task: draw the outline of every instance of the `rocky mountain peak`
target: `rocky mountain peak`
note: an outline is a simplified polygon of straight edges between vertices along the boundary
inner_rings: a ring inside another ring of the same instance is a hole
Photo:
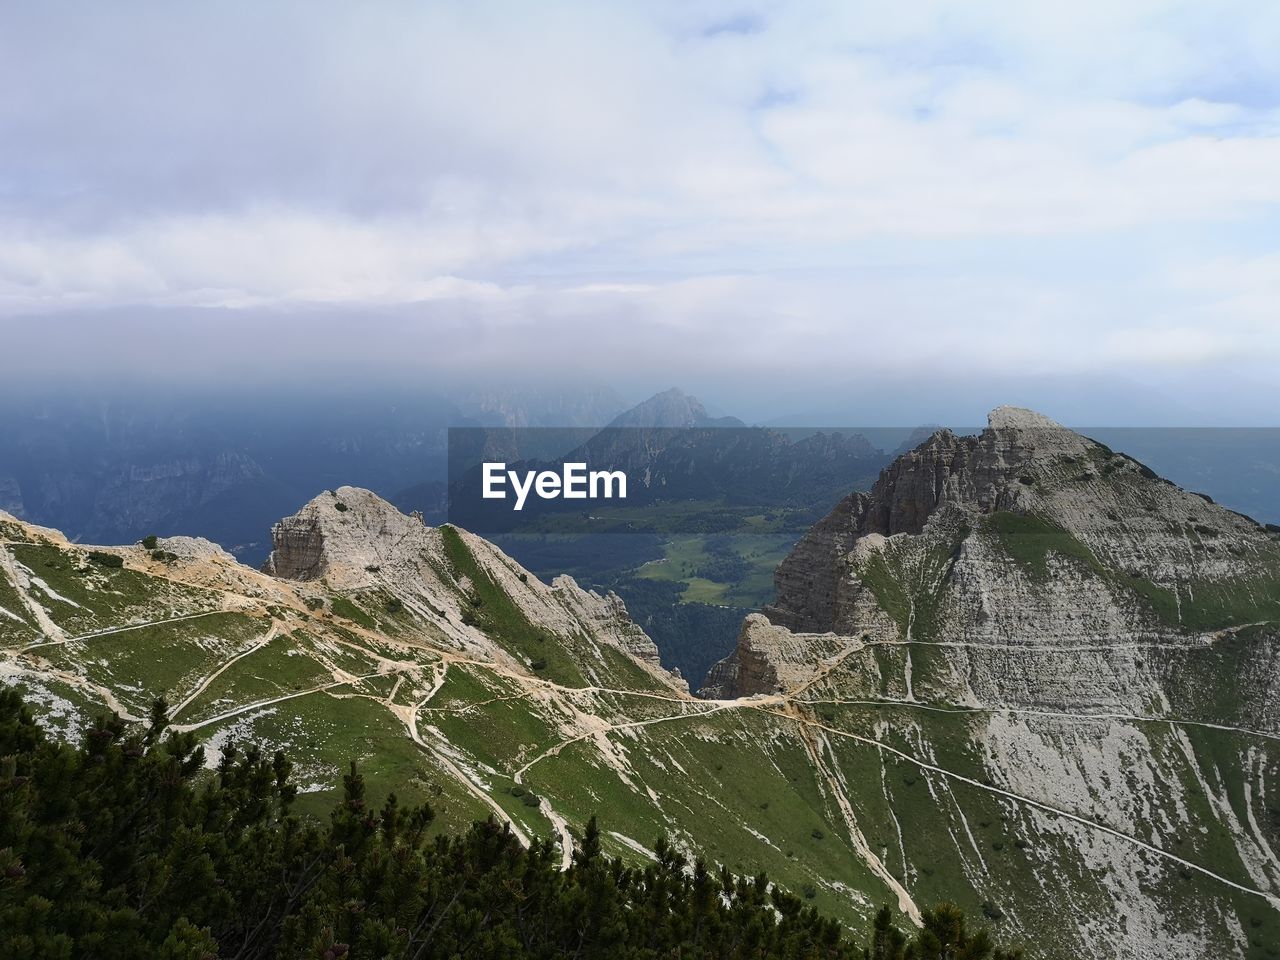
[[[1006,405],[1002,405],[992,410],[988,415],[988,426],[992,429],[1035,430],[1065,430],[1063,426],[1045,415],[1029,409]]]
[[[600,650],[606,645],[631,656],[660,683],[684,690],[683,682],[662,669],[654,642],[630,618],[620,597],[582,590],[569,575],[545,585],[489,541],[454,526],[425,527],[419,514],[405,515],[372,491],[347,485],[314,498],[293,515],[278,522],[272,529],[273,549],[263,571],[284,580],[321,581],[324,588],[352,595],[394,596],[403,609],[434,623],[442,639],[460,648],[501,659],[511,655],[483,629],[473,624],[479,580],[486,580],[524,620],[564,640],[592,662],[581,665],[588,673],[604,662]],[[470,573],[459,569],[454,560],[460,552],[466,555]]]
[[[657,394],[621,414],[610,423],[609,427],[655,428],[678,429],[705,426],[741,426],[742,422],[733,417],[719,418],[711,417],[701,401],[675,387]]]
[[[917,447],[897,458],[884,472],[857,511],[862,518],[858,534],[876,533],[888,536],[898,533],[918,533],[937,509],[948,503],[988,513],[1013,508],[1027,499],[1038,478],[1058,470],[1063,464],[1082,462],[1102,448],[1036,411],[1003,405],[990,412],[987,429],[975,436],[958,436],[946,428],[938,430]]]
[[[336,585],[354,585],[366,579],[368,568],[381,566],[393,551],[425,546],[428,530],[420,520],[400,513],[394,506],[371,491],[359,487],[343,486],[313,498],[296,513],[277,522],[272,529],[273,549],[264,567],[265,572],[285,579],[314,580],[326,577]]]
[[[1226,949],[1172,942],[1166,932],[1198,906],[1152,897],[1151,870],[1132,866],[1141,852],[1156,850],[1176,891],[1201,863],[1240,863],[1253,892],[1276,904],[1275,830],[1249,818],[1275,765],[1260,765],[1280,725],[1280,533],[1162,479],[1141,463],[1030,411],[999,407],[978,436],[939,431],[887,467],[870,492],[850,495],[802,538],[776,572],[777,600],[743,625],[735,651],[712,668],[701,693],[716,700],[756,696],[814,711],[827,733],[847,709],[863,744],[890,731],[898,757],[912,749],[939,766],[962,756],[982,770],[964,782],[992,784],[995,794],[1033,796],[1038,806],[1105,829],[1085,858],[1109,861],[1095,892],[1127,917],[1153,916],[1139,946],[1121,946],[1110,928],[1079,956],[1195,958],[1249,953],[1243,937]],[[1003,846],[989,831],[997,816],[959,817],[934,837],[972,850],[981,876]],[[871,783],[896,798],[917,778],[895,766]],[[886,829],[888,857],[900,855]],[[1234,812],[1229,796],[1245,797]]]
[[[1037,413],[1014,407],[999,407],[990,414],[988,427],[979,434],[959,436],[943,428],[886,467],[868,493],[853,493],[808,532],[774,574],[779,597],[768,613],[777,622],[803,630],[826,630],[841,617],[838,598],[846,562],[861,540],[930,534],[934,539],[950,541],[941,528],[985,529],[996,514],[1031,516],[1070,550],[1129,577],[1137,577],[1175,604],[1185,584],[1221,581],[1270,562],[1276,544],[1261,525],[1168,482],[1137,461],[1086,438]]]

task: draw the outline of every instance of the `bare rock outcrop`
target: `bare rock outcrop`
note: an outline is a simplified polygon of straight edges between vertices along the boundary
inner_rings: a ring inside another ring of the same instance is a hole
[[[781,688],[776,664],[787,662],[779,656],[773,641],[780,635],[790,633],[776,627],[760,614],[751,614],[745,619],[739,634],[735,655],[720,661],[713,666],[699,695],[711,699],[726,699],[757,694],[778,692]]]
[[[745,619],[740,631],[735,656],[720,661],[712,669],[698,695],[712,700],[792,692],[813,676],[813,662],[825,655],[835,654],[841,641],[833,634],[819,635],[798,634],[772,623],[761,614],[750,614]]]
[[[561,576],[546,585],[487,540],[459,528],[425,527],[420,515],[406,515],[369,490],[345,486],[316,497],[295,514],[278,522],[272,530],[273,549],[263,572],[285,579],[321,582],[327,589],[353,593],[378,592],[390,595],[416,615],[431,623],[439,638],[479,655],[502,659],[513,656],[476,624],[470,608],[475,584],[459,579],[450,561],[444,531],[449,529],[496,589],[505,595],[527,622],[560,638],[584,659],[583,670],[591,676],[608,669],[601,646],[613,647],[675,690],[687,690],[687,683],[662,668],[656,645],[629,616],[621,599],[612,593],[604,595],[582,589],[571,576]]]
[[[940,430],[885,469],[869,493],[852,493],[802,538],[775,573],[776,600],[763,611],[770,624],[802,636],[831,633],[890,646],[926,642],[936,649],[929,675],[911,674],[912,653],[894,654],[902,663],[901,693],[909,697],[928,687],[958,703],[1020,704],[1058,710],[1079,707],[1142,708],[1160,687],[1152,659],[1132,652],[1138,643],[1195,649],[1213,641],[1214,631],[1250,619],[1244,608],[1255,605],[1259,622],[1280,613],[1280,542],[1261,525],[1161,479],[1141,464],[1033,412],[1004,406],[991,412],[987,429],[972,437]],[[707,689],[718,697],[760,692],[773,674],[818,667],[814,652],[775,640],[765,649],[745,626],[737,651],[712,670]],[[1089,673],[1066,671],[1053,650],[1072,651]]]

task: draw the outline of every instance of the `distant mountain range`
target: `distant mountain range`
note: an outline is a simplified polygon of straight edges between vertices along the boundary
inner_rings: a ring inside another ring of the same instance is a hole
[[[609,391],[475,391],[452,399],[425,392],[378,390],[259,393],[254,395],[201,396],[141,388],[82,399],[70,392],[48,397],[0,397],[0,508],[31,521],[58,527],[76,540],[122,542],[152,534],[195,533],[213,540],[247,561],[261,563],[270,547],[264,536],[274,518],[297,508],[321,485],[360,484],[391,496],[417,485],[445,480],[449,426],[601,425],[621,409],[622,403]]]
[[[565,462],[624,472],[629,480],[625,506],[633,517],[635,508],[664,503],[704,503],[729,507],[818,509],[862,477],[868,484],[889,459],[860,435],[818,431],[794,437],[775,429],[745,426],[733,418],[708,418],[695,399],[672,391],[646,402],[556,457],[508,462],[506,468],[521,475],[530,471],[561,471]],[[548,515],[582,513],[577,502],[529,500],[518,514],[505,503],[482,498],[482,465],[521,443],[503,443],[505,431],[477,431],[472,464],[450,486],[450,519],[485,533],[527,528]],[[657,529],[635,519],[635,530]],[[610,504],[595,504],[592,512],[606,510]]]
[[[356,483],[377,491],[407,509],[441,510],[447,463],[447,429],[451,426],[524,427],[701,427],[741,425],[735,418],[711,416],[698,400],[678,390],[667,390],[629,409],[615,393],[603,388],[475,388],[450,396],[374,387],[202,394],[178,386],[94,391],[71,384],[47,395],[0,393],[0,508],[87,541],[123,541],[155,533],[194,532],[211,538],[244,559],[260,563],[269,547],[262,534],[273,518],[298,507],[319,484]],[[1143,457],[1164,474],[1208,492],[1220,501],[1275,523],[1280,520],[1280,430],[1087,430]],[[873,445],[894,456],[909,429],[890,442],[868,428]],[[857,428],[860,411],[849,411],[849,426]],[[923,439],[918,433],[902,449]]]
[[[669,663],[695,679],[732,648],[740,616],[765,602],[769,571],[802,530],[849,487],[868,489],[889,457],[920,444],[934,429],[813,430],[745,427],[737,418],[715,416],[696,398],[674,387],[629,408],[608,389],[469,388],[445,397],[423,392],[353,387],[311,393],[287,390],[213,396],[145,388],[81,398],[73,386],[45,397],[0,395],[0,508],[84,542],[130,542],[148,535],[194,534],[209,538],[250,564],[262,563],[271,547],[264,534],[275,518],[297,509],[321,485],[358,484],[437,525],[449,517],[449,428],[480,430],[506,460],[562,458],[576,445],[578,456],[614,461],[644,481],[632,492],[635,505],[700,500],[699,529],[686,517],[676,519],[686,533],[712,535],[755,511],[777,511],[792,539],[777,535],[757,543],[715,544],[714,556],[669,539],[670,519],[640,518],[653,535],[575,548],[563,542],[505,542],[503,546],[544,577],[568,571],[621,593],[652,632]],[[1086,431],[1138,456],[1159,472],[1265,521],[1280,523],[1280,430],[1109,430]],[[732,507],[718,514],[706,507],[715,501]]]

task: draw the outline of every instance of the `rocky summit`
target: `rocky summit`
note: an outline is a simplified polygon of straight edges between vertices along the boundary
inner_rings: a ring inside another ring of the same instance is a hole
[[[545,585],[487,541],[455,527],[431,528],[415,515],[404,515],[371,491],[344,486],[313,499],[294,515],[278,522],[272,530],[273,549],[263,569],[278,578],[323,584],[326,589],[358,594],[385,593],[401,607],[437,625],[442,640],[462,649],[478,650],[500,660],[511,656],[497,637],[484,629],[475,599],[475,578],[459,580],[450,554],[465,550],[492,589],[509,601],[523,620],[554,633],[570,644],[604,642],[635,657],[665,683],[683,684],[660,667],[658,650],[644,632],[632,622],[617,594],[603,595],[581,589],[571,577],[562,576]],[[588,676],[602,656],[598,648],[576,651]]]
[[[1280,941],[1255,930],[1274,921],[1280,882],[1280,808],[1267,790],[1276,773],[1280,713],[1280,539],[1275,531],[1162,480],[1141,464],[1031,411],[1002,407],[976,437],[941,430],[885,469],[869,493],[852,493],[806,535],[776,571],[776,601],[744,623],[736,651],[711,671],[704,696],[800,695],[820,711],[859,710],[884,744],[952,771],[965,766],[967,787],[930,786],[931,814],[967,876],[980,887],[996,875],[1019,876],[1084,919],[1072,933],[1083,956],[1237,956]],[[885,782],[885,804],[893,822],[887,856],[912,876],[911,836],[923,822],[902,817],[903,783]],[[977,815],[967,806],[973,789],[1025,800]],[[1137,944],[1159,943],[1147,954]]]
[[[1280,618],[1280,541],[1277,532],[1162,480],[1141,464],[1029,411],[1003,407],[991,412],[988,429],[975,436],[957,436],[943,429],[885,469],[869,493],[852,493],[802,539],[776,571],[776,599],[764,612],[770,623],[795,634],[827,634],[940,646],[942,651],[969,651],[976,644],[1028,654],[1020,662],[1061,649],[1085,655],[1091,650],[1134,650],[1134,640],[1163,645],[1180,659],[1228,634],[1239,634]],[[713,691],[738,695],[772,691],[758,624],[750,620],[742,633],[746,646],[714,671]],[[1135,703],[1146,691],[1118,688],[1098,701],[1115,706]],[[967,685],[978,678],[973,652],[965,652]],[[1068,689],[1076,699],[1085,694],[1075,670]],[[1029,696],[1034,688],[1023,683],[1000,694]],[[805,645],[777,638],[779,645],[803,651]],[[1169,666],[1165,656],[1149,663],[1149,669]]]
[[[908,924],[939,900],[952,900],[1006,941],[1050,960],[1280,956],[1280,544],[1276,532],[1162,480],[1141,464],[1029,411],[1000,407],[977,436],[938,431],[884,469],[870,492],[850,494],[806,534],[777,570],[774,602],[744,622],[736,651],[712,670],[699,699],[660,665],[658,651],[615,596],[584,590],[566,576],[544,584],[491,543],[453,526],[430,527],[359,487],[326,491],[272,529],[272,553],[261,571],[244,566],[209,542],[179,537],[92,548],[0,514],[0,682],[21,689],[53,735],[78,740],[102,710],[138,721],[163,694],[177,729],[201,738],[210,771],[225,747],[251,743],[288,752],[301,779],[300,809],[321,811],[353,759],[365,774],[370,801],[431,802],[444,829],[493,816],[525,844],[546,837],[565,866],[594,814],[605,852],[645,864],[657,837],[739,875],[759,873],[851,926],[863,926],[883,903]]]

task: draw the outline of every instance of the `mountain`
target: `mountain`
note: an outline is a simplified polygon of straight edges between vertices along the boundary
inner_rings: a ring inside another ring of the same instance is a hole
[[[509,386],[501,387],[475,386],[455,393],[455,401],[464,417],[478,425],[517,428],[540,427],[562,428],[571,427],[597,427],[617,414],[627,404],[615,391],[607,387],[575,386],[538,387],[533,385]]]
[[[742,426],[735,418],[712,419],[698,400],[673,388],[620,413],[615,413],[621,402],[612,391],[596,389],[548,391],[525,389],[473,389],[459,397],[459,409],[470,421],[458,423],[449,438],[449,480],[430,478],[397,491],[388,498],[403,511],[419,511],[435,523],[449,518],[451,499],[458,502],[457,481],[470,465],[476,477],[482,461],[500,461],[508,463],[573,459],[585,442],[601,430],[600,423],[624,426],[683,428],[698,425]],[[458,511],[461,519],[476,519],[467,515],[465,505]],[[3,507],[4,488],[0,485],[0,507]],[[455,488],[451,498],[450,480]]]
[[[143,388],[81,397],[0,397],[0,499],[11,513],[64,531],[72,539],[93,543],[129,542],[150,534],[199,535],[219,543],[246,561],[260,563],[270,548],[265,536],[273,521],[306,501],[319,487],[346,479],[387,492],[445,473],[447,425],[462,420],[456,408],[446,400],[423,393],[395,393],[359,397],[229,393],[217,399]]]
[[[841,432],[785,431],[745,426],[732,418],[712,419],[698,400],[675,389],[646,401],[598,431],[511,431],[492,428],[451,434],[451,468],[457,471],[448,496],[448,519],[499,541],[504,550],[540,575],[568,572],[619,593],[659,646],[665,664],[696,680],[733,648],[740,619],[766,600],[773,567],[806,528],[853,485],[868,485],[888,459],[862,436]],[[593,504],[589,512],[575,500],[528,501],[518,513],[505,501],[483,498],[482,463],[499,459],[517,474],[542,470],[560,471],[565,462],[623,471],[628,479],[626,501]],[[424,490],[393,498],[398,507],[421,510],[430,520],[439,517],[440,494]],[[509,454],[558,438],[562,443],[552,455],[517,458]]]
[[[477,759],[466,744],[485,743],[483,718],[467,713],[493,703],[496,725],[518,717],[526,732],[592,731],[606,710],[590,710],[592,700],[630,695],[689,701],[686,684],[660,668],[653,643],[630,621],[620,599],[582,591],[569,577],[543,585],[483,540],[452,527],[428,528],[365,490],[345,487],[321,495],[275,526],[267,573],[251,570],[209,541],[176,536],[130,547],[84,549],[55,532],[0,515],[0,680],[21,687],[40,707],[44,724],[69,739],[79,736],[91,716],[106,707],[131,720],[145,715],[154,696],[167,694],[178,731],[197,731],[211,745],[210,765],[224,743],[248,738],[289,748],[315,793],[331,793],[348,759],[363,759],[381,790],[432,803],[454,827],[495,814],[521,837],[555,834],[561,818],[514,785],[511,769],[500,775]],[[509,707],[524,698],[541,703],[551,716]],[[517,749],[518,742],[499,737],[496,746]]]
[[[1268,794],[1280,775],[1279,544],[1272,531],[1162,481],[1140,464],[1026,411],[1000,409],[974,438],[940,432],[884,469],[869,493],[851,495],[801,539],[778,571],[775,602],[745,622],[735,654],[717,667],[702,700],[656,663],[656,650],[616,597],[584,590],[566,577],[545,585],[491,544],[454,526],[428,527],[365,490],[338,487],[276,525],[266,571],[251,570],[206,541],[177,537],[127,547],[87,548],[12,517],[0,518],[0,679],[25,691],[49,731],[75,738],[104,706],[140,718],[156,693],[168,696],[177,723],[213,748],[247,740],[288,749],[306,785],[301,805],[332,795],[350,758],[360,761],[372,805],[394,790],[405,802],[429,799],[446,829],[493,814],[523,838],[553,838],[564,863],[590,815],[599,815],[605,850],[642,864],[656,835],[740,874],[759,872],[849,925],[863,925],[883,902],[908,923],[945,898],[1047,959],[1273,957],[1280,939],[1280,808]]]
[[[1025,930],[1052,925],[1066,955],[1139,957],[1272,956],[1280,949],[1280,807],[1267,793],[1280,771],[1280,539],[1275,531],[1162,480],[1145,466],[1029,411],[1000,407],[977,437],[940,431],[886,469],[869,493],[852,493],[802,539],[776,572],[776,601],[745,622],[735,653],[714,668],[703,692],[709,697],[791,696],[823,717],[821,749],[834,769],[844,769],[848,803],[882,839],[884,864],[918,893],[943,876],[963,878]],[[879,750],[880,770],[869,773],[861,744]],[[1015,907],[1018,889],[1039,893]]]
[[[1280,525],[1280,428],[1128,428],[1102,427],[1085,430],[1091,437],[1137,457],[1161,474],[1186,487],[1212,494],[1217,501],[1264,521]]]
[[[735,417],[712,418],[703,404],[696,398],[674,387],[655,395],[628,410],[621,413],[608,423],[608,427],[645,428],[665,428],[676,429],[715,426],[740,427],[745,425]]]
[[[624,472],[628,478],[626,501],[616,506],[632,508],[659,504],[701,504],[704,510],[730,508],[746,517],[773,507],[792,507],[806,512],[809,521],[856,479],[873,477],[888,460],[860,436],[818,432],[795,440],[780,432],[762,428],[623,428],[607,427],[561,457],[517,461],[508,468],[521,474],[530,470],[560,471],[563,463],[578,462]],[[503,502],[483,499],[478,463],[451,492],[450,517],[486,532],[528,528],[532,520],[549,513],[581,514],[581,505],[565,500],[529,500],[518,516]],[[647,524],[642,520],[632,522],[634,530],[671,529],[670,524]],[[695,526],[676,524],[675,532],[700,532]]]
[[[943,428],[939,425],[934,425],[914,427],[905,438],[892,450],[892,454],[896,457],[910,452],[932,437],[939,430]]]
[[[0,383],[0,508],[38,524],[56,527],[75,540],[98,543],[128,542],[153,533],[199,535],[219,543],[246,562],[260,564],[271,547],[264,537],[273,521],[305,502],[319,487],[347,482],[371,488],[411,508],[438,513],[447,478],[448,428],[497,424],[511,427],[600,425],[625,405],[612,391],[587,387],[468,387],[448,396],[429,388],[292,388],[278,385],[208,395],[179,387],[61,388],[55,393],[5,391]],[[521,456],[541,453],[533,446]]]
[[[598,813],[605,851],[644,864],[654,837],[666,833],[677,847],[743,874],[761,872],[852,926],[865,924],[881,903],[900,903],[858,852],[834,797],[830,772],[813,766],[803,728],[773,712],[782,701],[703,702],[656,662],[656,650],[616,597],[581,590],[567,577],[545,585],[484,540],[452,526],[429,528],[365,490],[343,487],[321,495],[274,527],[267,571],[251,570],[209,541],[177,536],[125,547],[82,547],[52,530],[0,516],[0,681],[20,689],[53,735],[78,740],[100,710],[142,719],[157,694],[169,698],[175,728],[202,737],[210,770],[227,744],[251,742],[287,750],[302,781],[301,809],[324,811],[351,759],[360,761],[371,805],[395,791],[402,803],[430,801],[446,831],[492,815],[508,824],[520,839],[553,838],[565,863],[584,824]]]
[[[558,472],[566,461],[625,472],[629,479],[625,507],[659,504],[686,504],[701,500],[703,509],[788,506],[807,511],[809,521],[856,478],[871,478],[888,459],[860,435],[834,431],[800,431],[795,434],[761,427],[747,427],[734,417],[710,418],[699,400],[673,388],[640,404],[597,431],[566,430],[554,432],[562,444],[560,453],[518,459],[512,455],[529,445],[518,432],[488,428],[472,431],[455,440],[451,465],[450,518],[490,534],[532,529],[531,521],[550,513],[582,515],[581,505],[567,500],[529,501],[517,515],[507,503],[482,498],[481,468],[484,461],[506,458],[509,468],[517,473],[547,469]],[[660,528],[628,513],[629,531],[648,531]],[[688,525],[678,532],[707,532]]]

